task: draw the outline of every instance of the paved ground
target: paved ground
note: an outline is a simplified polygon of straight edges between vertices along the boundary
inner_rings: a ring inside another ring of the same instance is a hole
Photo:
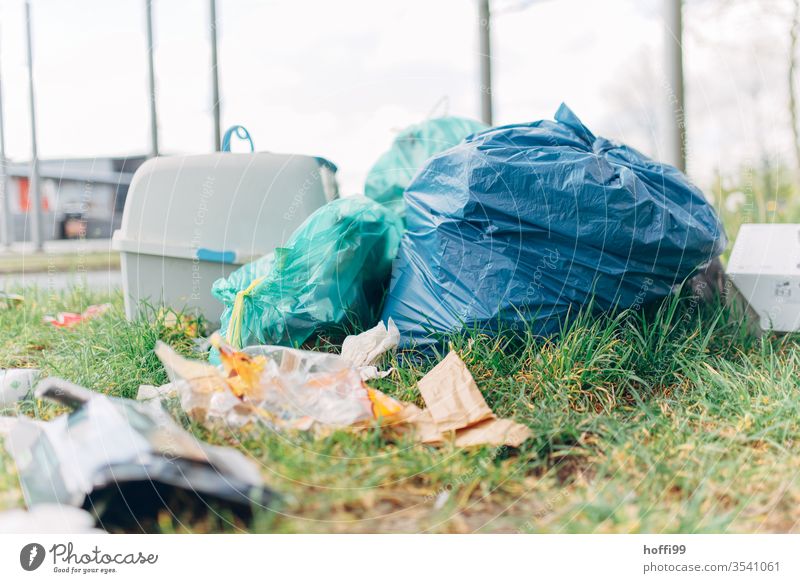
[[[87,239],[83,240],[61,240],[45,241],[43,254],[68,254],[80,252],[87,253],[106,252],[111,249],[111,239]],[[0,257],[6,256],[27,255],[34,254],[33,245],[27,242],[18,242],[11,245],[10,249],[0,245]]]
[[[76,286],[89,288],[94,291],[112,291],[121,287],[122,282],[117,260],[115,268],[109,270],[107,261],[97,261],[97,268],[93,263],[91,269],[76,272],[74,268],[62,264],[69,256],[96,257],[102,258],[111,250],[111,239],[88,239],[84,240],[58,240],[45,242],[43,252],[35,253],[32,244],[25,242],[14,243],[10,248],[0,247],[0,264],[4,261],[13,267],[0,272],[0,290],[12,291],[17,287],[36,286],[42,289],[56,291]],[[43,258],[49,259],[44,268],[40,263]]]
[[[122,283],[121,272],[115,271],[89,271],[82,273],[26,273],[0,274],[0,290],[13,291],[16,287],[31,286],[36,286],[43,289],[56,291],[75,286],[87,287],[94,291],[100,292],[105,291],[113,291],[121,287]]]

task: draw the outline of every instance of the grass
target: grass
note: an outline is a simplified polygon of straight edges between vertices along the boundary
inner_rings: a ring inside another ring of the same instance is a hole
[[[453,341],[494,411],[531,426],[534,437],[517,452],[487,447],[469,451],[387,441],[376,429],[358,434],[341,431],[317,438],[304,434],[210,432],[187,421],[173,403],[172,409],[187,429],[201,439],[238,448],[260,463],[266,482],[285,498],[279,512],[261,511],[247,525],[224,515],[196,520],[168,512],[147,529],[163,532],[269,531],[288,532],[783,532],[800,530],[800,449],[800,360],[796,336],[753,336],[735,309],[721,304],[703,305],[682,294],[654,308],[610,316],[577,318],[558,340],[546,343],[466,335]],[[28,301],[19,308],[0,310],[0,367],[33,366],[107,394],[133,398],[140,384],[161,384],[168,379],[151,349],[159,337],[190,355],[191,341],[161,320],[125,322],[120,295],[109,298],[73,291],[52,297],[27,289]],[[414,384],[435,362],[392,362],[398,371],[376,385],[402,399],[420,400]],[[76,311],[103,300],[114,303],[112,312],[70,331],[42,324],[42,315],[64,309]],[[10,458],[0,453],[0,509],[23,504]],[[17,406],[22,411],[48,418],[57,412],[51,405],[29,400]]]

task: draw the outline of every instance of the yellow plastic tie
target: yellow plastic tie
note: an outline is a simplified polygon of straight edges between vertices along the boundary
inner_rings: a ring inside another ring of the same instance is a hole
[[[266,276],[262,276],[252,281],[244,290],[237,292],[226,336],[226,342],[235,348],[241,348],[241,327],[244,309],[244,298],[249,295],[252,291],[260,285]]]

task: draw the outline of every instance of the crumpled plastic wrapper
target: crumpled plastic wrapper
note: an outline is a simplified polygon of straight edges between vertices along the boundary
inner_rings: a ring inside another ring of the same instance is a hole
[[[240,352],[216,339],[211,340],[219,346],[222,365],[218,367],[199,361],[185,359],[161,342],[155,348],[172,381],[170,386],[159,389],[143,386],[139,394],[156,397],[176,389],[183,409],[191,416],[202,423],[220,422],[239,427],[258,420],[276,429],[306,430],[323,427],[363,427],[377,422],[383,427],[401,434],[411,431],[418,442],[439,445],[452,441],[458,447],[489,445],[518,447],[532,435],[529,428],[510,419],[499,419],[488,406],[467,367],[455,352],[451,352],[419,382],[419,389],[428,409],[421,409],[414,404],[401,402],[363,384],[360,372],[353,362],[339,355],[272,346],[249,347]],[[363,355],[357,362],[367,362],[380,355],[367,349],[359,352]]]
[[[273,346],[250,347],[241,351],[235,350],[216,339],[222,363],[220,367],[183,358],[162,342],[156,346],[156,353],[164,365],[180,398],[182,408],[193,418],[204,423],[222,422],[230,426],[239,427],[258,421],[276,429],[294,429],[307,430],[313,427],[346,427],[390,418],[403,410],[401,403],[363,384],[359,371],[338,355]]]
[[[23,398],[32,390],[41,372],[37,369],[0,369],[0,408],[5,407],[10,407]]]
[[[40,382],[35,391],[36,398],[47,399],[73,409],[71,413],[61,415],[47,422],[24,417],[4,418],[5,444],[16,463],[25,500],[28,506],[51,503],[84,508],[91,511],[103,526],[136,526],[142,519],[155,516],[163,509],[208,511],[207,505],[213,501],[225,506],[238,516],[250,517],[253,505],[267,506],[275,495],[264,485],[257,465],[237,450],[203,443],[179,426],[158,402],[146,403],[106,396],[57,378],[47,378]]]

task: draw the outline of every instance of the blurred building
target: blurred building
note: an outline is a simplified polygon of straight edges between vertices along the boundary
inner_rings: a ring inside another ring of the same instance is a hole
[[[84,237],[91,238],[110,238],[114,230],[119,227],[128,189],[134,172],[146,159],[145,155],[131,157],[40,160],[39,167],[43,225],[43,236],[45,240]],[[31,240],[31,203],[29,173],[30,163],[11,163],[7,165],[8,185],[14,234],[14,241]]]

